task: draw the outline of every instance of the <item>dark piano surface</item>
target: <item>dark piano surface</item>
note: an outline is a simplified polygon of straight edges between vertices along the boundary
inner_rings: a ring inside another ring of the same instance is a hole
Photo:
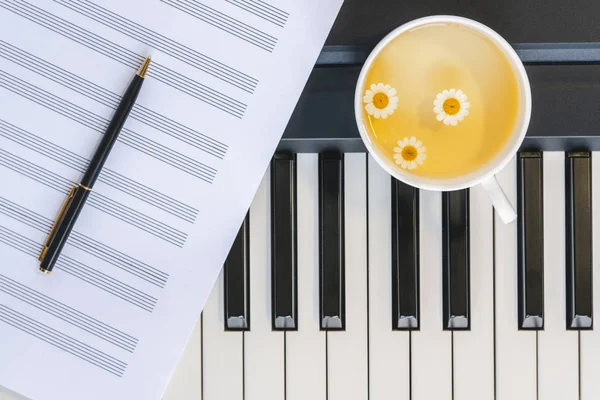
[[[289,123],[279,147],[279,151],[316,152],[331,149],[345,152],[364,151],[354,119],[353,104],[354,88],[362,63],[370,51],[389,31],[410,20],[428,15],[449,14],[472,18],[489,26],[498,32],[515,48],[525,64],[532,88],[533,102],[532,118],[523,149],[552,150],[600,150],[600,113],[597,106],[600,100],[600,2],[592,0],[529,1],[517,0],[493,1],[450,0],[442,2],[435,0],[372,0],[346,0],[339,14]]]
[[[487,25],[498,32],[508,41],[512,43],[545,42],[587,42],[600,41],[600,2],[595,0],[416,0],[346,0],[326,42],[327,45],[360,45],[373,46],[386,34],[397,26],[416,18],[437,14],[456,15],[474,19]]]

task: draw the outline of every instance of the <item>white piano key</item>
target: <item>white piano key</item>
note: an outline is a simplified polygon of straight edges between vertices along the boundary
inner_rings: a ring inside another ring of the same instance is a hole
[[[368,191],[369,201],[368,208],[369,260],[369,354],[370,400],[386,400],[392,398],[399,400],[410,398],[410,367],[409,359],[410,347],[408,331],[392,331],[391,256],[391,176],[379,166],[373,158],[368,156]]]
[[[368,398],[367,309],[367,249],[366,188],[366,154],[348,153],[345,157],[345,258],[346,300],[346,331],[327,331],[328,383],[328,400],[363,400]]]
[[[496,212],[495,217],[495,300],[496,308],[495,312],[496,346],[495,354],[496,360],[496,400],[536,400],[536,331],[518,331],[517,301],[517,221],[509,224],[504,224]],[[516,208],[516,159],[514,156],[507,165],[497,176],[500,184],[512,205]]]
[[[469,400],[494,398],[494,330],[493,277],[493,208],[490,201],[482,187],[476,186],[470,190],[470,282],[471,304],[471,331],[457,331],[453,332],[454,358],[454,398]]]
[[[567,331],[565,322],[566,304],[565,251],[565,161],[564,152],[543,152],[544,257],[544,330],[538,333],[538,400],[554,400],[577,399],[579,395],[578,382],[579,369],[578,364],[578,335],[576,331]]]
[[[245,332],[245,341],[244,345],[245,357],[245,400],[283,400],[285,396],[284,389],[284,334],[280,331],[271,331],[271,262],[270,207],[270,170],[267,171],[258,189],[250,209],[250,291],[251,327],[249,332]]]
[[[319,268],[318,177],[318,154],[297,154],[298,241],[298,313],[299,318],[298,331],[286,331],[286,388],[287,400],[326,400],[326,333],[320,330],[319,321]]]
[[[600,313],[600,152],[592,152],[592,205],[593,275],[593,307],[594,313],[593,330],[580,332],[580,355],[581,359],[580,370],[581,389],[580,400],[595,400],[600,398],[600,379],[598,379],[598,371],[600,371],[600,325],[595,317]]]
[[[203,395],[202,381],[203,365],[202,342],[202,330],[203,318],[201,317],[198,322],[188,342],[188,343],[163,396],[163,400],[203,400]],[[0,394],[0,399],[5,400],[17,400],[10,397],[3,399]]]
[[[420,330],[412,332],[412,382],[413,400],[450,400],[452,396],[452,376],[451,331],[443,331],[442,312],[442,202],[440,192],[421,190],[420,194],[420,297],[421,317]]]
[[[243,355],[243,332],[225,331],[224,310],[224,300],[223,273],[222,271],[203,310],[203,385],[203,400],[239,399],[243,399],[243,378],[244,374]]]

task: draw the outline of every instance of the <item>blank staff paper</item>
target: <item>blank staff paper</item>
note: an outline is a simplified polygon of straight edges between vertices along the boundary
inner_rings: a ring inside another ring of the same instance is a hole
[[[34,400],[161,399],[186,345],[327,36],[344,0],[0,0],[0,245],[0,386]],[[153,57],[146,83],[52,274],[46,275],[38,271],[41,248],[71,187],[78,183],[131,78],[147,56]]]

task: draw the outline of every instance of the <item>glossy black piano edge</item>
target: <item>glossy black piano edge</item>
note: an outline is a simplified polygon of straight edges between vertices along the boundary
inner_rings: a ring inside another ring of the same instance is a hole
[[[301,138],[284,136],[278,146],[277,151],[293,152],[298,153],[318,153],[332,151],[336,151],[344,153],[363,153],[367,151],[357,131],[355,137],[353,132],[348,132],[346,137],[333,136],[331,137],[309,137]],[[600,126],[598,132],[598,136],[579,137],[575,136],[526,136],[519,151],[562,151],[566,152],[579,151],[600,151]]]
[[[573,151],[580,150],[595,151],[600,150],[600,116],[594,106],[600,101],[599,83],[597,78],[600,74],[600,43],[578,43],[572,44],[547,44],[548,50],[541,44],[520,44],[522,52],[565,52],[564,56],[544,59],[548,62],[541,62],[541,55],[535,63],[532,56],[526,67],[532,91],[532,115],[525,139],[520,149],[535,148],[539,151]],[[345,46],[329,47],[325,46],[322,54],[354,54],[357,63],[323,64],[317,65],[313,70],[283,134],[277,150],[301,153],[317,153],[328,150],[350,153],[367,151],[360,136],[355,118],[354,105],[355,89],[363,58],[356,56],[362,52]]]
[[[573,42],[571,43],[512,43],[511,45],[514,49],[524,64],[559,64],[566,63],[570,64],[579,63],[600,63],[600,42]],[[347,65],[362,65],[366,60],[374,46],[340,45],[329,45],[324,46],[316,62],[316,66]]]

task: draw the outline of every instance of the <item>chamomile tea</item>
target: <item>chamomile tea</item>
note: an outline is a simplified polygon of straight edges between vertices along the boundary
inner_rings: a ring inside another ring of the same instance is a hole
[[[470,27],[454,23],[430,23],[399,34],[383,47],[366,72],[361,103],[365,128],[371,141],[385,156],[410,173],[431,178],[442,179],[461,176],[477,170],[490,161],[505,147],[518,122],[520,99],[518,77],[504,52],[491,40]]]

